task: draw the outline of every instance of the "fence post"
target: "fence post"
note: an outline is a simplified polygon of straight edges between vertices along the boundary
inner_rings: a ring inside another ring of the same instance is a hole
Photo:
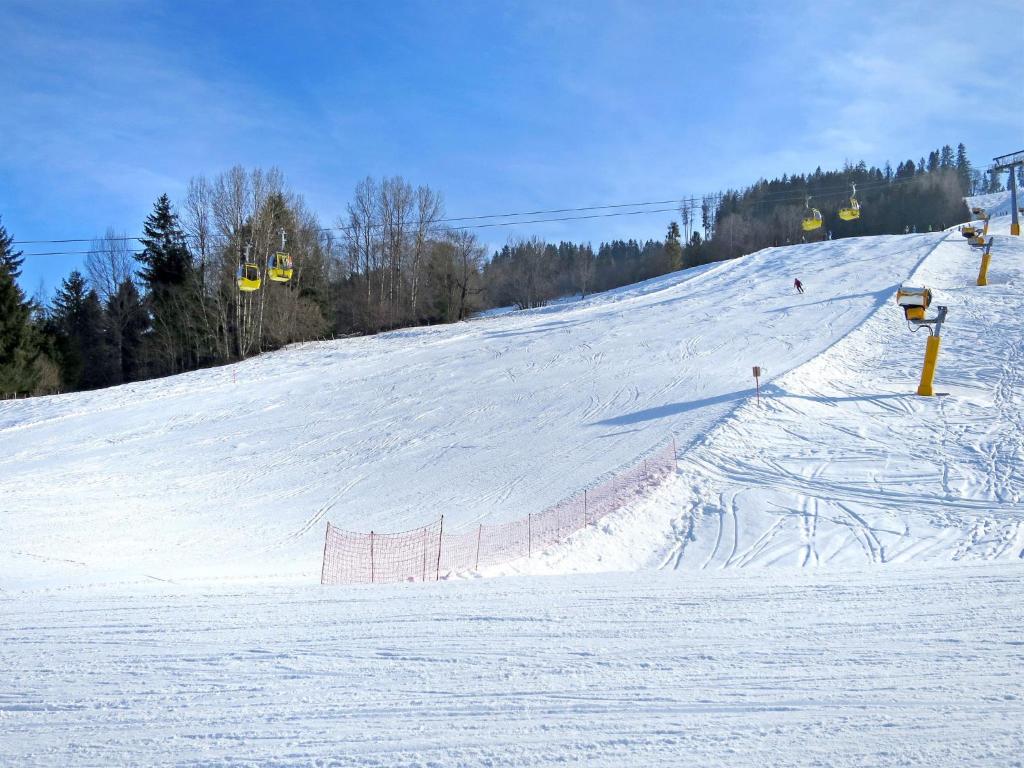
[[[478,528],[478,534],[476,552],[476,559],[475,570],[479,570],[479,562],[480,548],[482,529],[482,524],[480,524]]]
[[[532,557],[532,513],[528,513],[528,557]]]
[[[370,536],[370,555],[371,577],[371,583],[375,582],[374,550],[374,533],[371,529]]]
[[[422,561],[421,581],[425,582],[425,578],[427,559],[427,551],[428,535],[425,527],[423,538]]]
[[[435,581],[439,580],[439,571],[440,565],[443,530],[443,515],[441,515],[440,520],[439,528],[438,549],[436,570],[435,577]]]
[[[328,521],[326,526],[324,550],[322,567],[321,578],[321,585],[325,585],[326,562],[328,541],[329,539],[329,534],[331,526],[330,522]]]
[[[584,505],[584,529],[588,524],[587,515],[588,517],[587,504],[587,489],[584,489],[583,495]]]

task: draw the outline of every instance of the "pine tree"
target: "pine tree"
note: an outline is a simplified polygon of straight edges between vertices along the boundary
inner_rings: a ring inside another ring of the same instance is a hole
[[[108,297],[105,308],[107,320],[107,339],[111,352],[113,373],[117,383],[133,381],[141,377],[143,359],[142,346],[148,323],[146,311],[134,282],[128,278],[120,284],[115,292]]]
[[[22,252],[14,250],[12,238],[0,222],[0,394],[15,393],[30,393],[36,385],[38,377],[35,363],[38,353],[34,332],[30,322],[31,305],[15,279],[20,275],[23,261]]]
[[[683,250],[680,241],[680,230],[677,222],[673,221],[669,225],[664,246],[668,269],[671,271],[676,271],[682,269],[683,265]]]
[[[966,149],[964,143],[959,143],[957,148],[956,161],[956,170],[960,181],[963,194],[970,193],[972,186],[972,167],[967,155]]]
[[[78,337],[78,331],[82,327],[85,314],[85,299],[88,292],[84,276],[75,269],[68,277],[64,279],[53,300],[50,318],[56,338],[57,361],[61,371],[62,382],[67,389],[75,390],[79,387],[85,363]]]
[[[147,288],[146,302],[152,321],[152,331],[146,338],[148,350],[146,356],[152,367],[152,373],[158,375],[178,372],[192,368],[197,364],[191,340],[194,321],[202,310],[196,304],[200,294],[196,287],[196,279],[190,253],[176,215],[173,211],[168,197],[165,193],[154,203],[154,209],[144,224],[143,250],[135,256],[143,265],[140,274]]]
[[[168,196],[164,194],[154,203],[154,210],[147,218],[144,224],[144,237],[140,239],[144,247],[136,257],[143,265],[140,275],[152,293],[166,287],[181,285],[185,282],[191,270],[191,260],[177,216],[173,211]]]
[[[107,335],[106,317],[97,292],[89,289],[84,276],[75,269],[63,282],[54,299],[51,322],[56,332],[58,359],[63,383],[67,389],[90,389],[109,385],[118,381]]]
[[[954,168],[954,156],[952,148],[948,144],[941,147],[940,162],[940,166],[943,168]]]
[[[105,313],[97,291],[91,288],[85,297],[81,322],[77,339],[84,363],[79,387],[83,389],[92,389],[120,383],[119,371],[116,367]]]
[[[985,191],[987,193],[994,193],[1004,191],[1004,188],[1001,179],[1001,175],[997,172],[988,172],[988,182]]]
[[[21,267],[23,263],[23,251],[16,251],[13,246],[13,238],[2,224],[2,219],[0,219],[0,269],[4,270],[13,278],[18,278],[21,274]]]

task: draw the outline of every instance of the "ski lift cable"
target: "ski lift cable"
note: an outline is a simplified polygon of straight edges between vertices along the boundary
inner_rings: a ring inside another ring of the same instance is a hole
[[[450,227],[452,229],[463,230],[505,227],[523,224],[530,224],[569,221],[589,219],[671,212],[677,211],[677,207],[667,207],[669,208],[647,209],[635,211],[619,211],[608,213],[551,218],[546,218],[505,222],[495,222],[480,224],[472,224]],[[27,253],[22,255],[27,256],[86,255],[92,253],[110,253],[115,251],[107,249],[94,249],[81,251],[59,251]]]
[[[579,207],[480,215],[449,217],[436,220],[436,224],[459,221],[468,221],[529,216],[635,207],[645,207],[689,202],[697,198],[689,197],[672,199],[641,202],[621,203]],[[119,236],[111,238],[77,238],[55,239],[20,240],[12,241],[17,245],[40,244],[56,244],[90,242],[101,239],[105,239],[109,241],[136,241],[141,242],[143,238],[135,236]],[[345,226],[338,227],[322,227],[318,231],[348,230],[352,228]]]
[[[689,210],[695,210],[698,204],[709,200],[719,205],[729,193],[717,193],[658,201],[611,204],[525,212],[457,217],[449,217],[430,222],[435,224],[462,221],[477,221],[496,218],[507,218],[563,212],[579,212],[670,204],[676,204],[669,208],[646,208],[634,211],[615,211],[610,213],[522,220],[455,226],[450,228],[459,230],[497,228],[527,224],[546,223],[669,212],[681,210],[680,204],[688,204]],[[79,238],[22,240],[12,241],[13,245],[65,244],[91,242],[102,240],[123,242],[127,241],[142,242],[142,238],[133,236],[119,236],[112,238]],[[768,193],[751,203],[756,206],[805,201],[806,193],[791,193],[769,199],[774,193]],[[115,253],[115,249],[90,249],[84,250],[37,252],[23,253],[24,257],[87,255],[91,253]],[[916,177],[861,185],[862,190],[886,189],[913,182]],[[820,199],[839,198],[847,194],[844,188],[817,190],[814,197]],[[352,231],[352,226],[319,227],[318,232]],[[185,239],[195,239],[191,234],[184,233]],[[415,226],[422,222],[416,221],[409,224]],[[756,194],[756,188],[751,188],[746,194],[752,191]],[[378,223],[370,226],[377,227],[383,226]]]

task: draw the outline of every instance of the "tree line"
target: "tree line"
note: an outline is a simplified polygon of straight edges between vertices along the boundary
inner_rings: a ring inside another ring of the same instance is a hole
[[[194,177],[176,205],[166,194],[156,200],[138,241],[110,230],[93,242],[83,270],[72,271],[52,297],[27,298],[17,282],[24,259],[0,221],[0,394],[40,394],[87,389],[152,378],[238,360],[295,342],[333,335],[368,334],[406,326],[461,321],[477,311],[499,306],[538,307],[560,296],[585,296],[686,268],[806,239],[941,229],[966,219],[963,195],[1001,189],[998,177],[985,178],[971,167],[963,143],[954,151],[947,145],[924,157],[879,169],[860,163],[838,170],[789,175],[701,199],[681,209],[662,240],[614,240],[598,244],[512,239],[491,256],[472,230],[448,226],[442,193],[423,185],[415,186],[400,177],[359,181],[343,214],[325,228],[276,170],[234,168],[212,177]],[[239,266],[249,260],[262,264],[280,247],[282,234],[296,265],[291,281],[264,284],[259,291],[239,292],[236,280]],[[841,221],[837,210],[846,202],[837,190],[856,182],[864,213],[858,221]],[[800,229],[807,195],[821,212],[825,226],[811,236]]]
[[[766,247],[796,243],[823,237],[843,237],[941,230],[964,220],[967,213],[963,201],[963,196],[1002,190],[999,175],[986,176],[972,167],[962,142],[955,152],[948,144],[915,161],[909,158],[894,168],[887,162],[883,168],[868,167],[863,161],[855,165],[848,164],[841,170],[823,171],[820,167],[810,174],[798,174],[759,182],[743,190],[728,190],[717,202],[711,241],[706,244],[706,258],[713,260],[731,258]],[[852,221],[843,221],[838,211],[847,204],[855,183],[864,215]],[[820,209],[824,224],[816,233],[805,233],[800,226],[810,206]]]

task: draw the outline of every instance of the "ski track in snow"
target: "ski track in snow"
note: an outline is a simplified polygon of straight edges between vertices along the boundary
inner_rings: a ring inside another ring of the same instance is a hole
[[[975,288],[978,255],[955,235],[867,238],[778,249],[525,313],[493,312],[478,321],[291,348],[237,365],[96,392],[0,404],[0,765],[548,766],[1024,765],[1022,603],[1024,444],[1023,247],[996,221],[990,286]],[[400,530],[446,515],[446,526],[507,520],[559,500],[660,443],[671,430],[681,447],[680,472],[562,545],[484,572],[509,578],[328,589],[317,587],[324,519],[352,529]],[[891,298],[899,282],[926,282],[950,309],[936,376],[937,399],[914,397],[925,336],[909,334]],[[759,405],[752,399],[750,365],[768,368]],[[794,274],[809,288],[803,297],[790,293]]]
[[[662,567],[684,571],[767,566],[803,567],[881,565],[918,560],[1024,559],[1024,329],[1024,242],[1006,235],[1008,220],[995,220],[990,285],[975,286],[980,256],[954,231],[908,275],[907,284],[926,284],[950,311],[943,332],[933,399],[915,396],[926,333],[910,333],[888,291],[885,303],[834,345],[763,387],[760,404],[746,398],[680,457],[680,481],[610,522],[607,535],[589,531],[578,534],[572,546],[496,570],[500,573],[550,573]],[[807,293],[808,301],[828,301]]]
[[[679,579],[678,574],[651,572],[346,588],[247,586],[193,589],[162,585],[115,592],[76,590],[40,601],[29,595],[0,602],[4,619],[0,627],[0,765],[85,765],[596,766],[765,766],[1018,765],[1024,748],[1020,568],[1007,564],[957,565],[804,573],[778,569],[753,579],[741,572]]]
[[[809,361],[863,323],[942,240],[939,233],[904,237],[865,238],[770,249],[733,261],[705,266],[576,301],[448,326],[408,329],[372,337],[303,344],[231,366],[93,392],[0,403],[0,512],[0,589],[36,588],[65,582],[244,577],[286,573],[312,580],[319,574],[325,519],[350,530],[398,531],[420,526],[444,514],[447,528],[501,522],[541,510],[631,462],[674,433],[681,448],[700,444],[710,429],[750,396],[750,365],[764,364],[772,378]],[[760,562],[754,554],[742,559],[735,540],[723,553],[730,562]],[[817,295],[797,297],[790,289],[794,273]],[[55,560],[27,562],[17,551],[45,553]],[[61,559],[87,563],[86,570],[60,567]],[[731,535],[744,536],[742,509]]]

